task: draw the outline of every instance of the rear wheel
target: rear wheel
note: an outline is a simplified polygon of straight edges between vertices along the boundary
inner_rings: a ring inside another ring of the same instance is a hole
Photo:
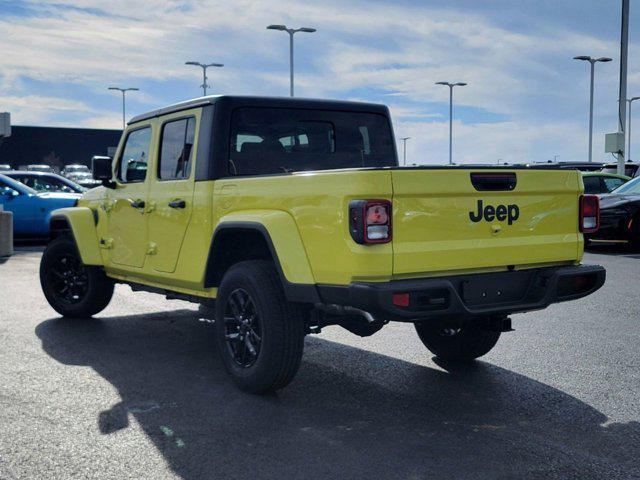
[[[305,327],[302,309],[296,304],[287,301],[278,275],[272,263],[267,261],[245,261],[232,266],[224,276],[218,291],[216,306],[216,335],[219,353],[227,371],[240,388],[251,393],[265,393],[275,391],[289,384],[294,377],[301,362],[303,347]]]
[[[103,270],[97,267],[83,265],[74,241],[70,236],[61,236],[50,242],[43,254],[40,266],[40,281],[43,292],[48,302],[55,311],[67,318],[81,318],[90,317],[105,309],[112,297],[114,288],[114,282],[106,276]]]
[[[445,328],[441,325],[426,322],[422,323],[416,323],[415,327],[419,337],[425,346],[436,356],[444,360],[452,360],[469,361],[485,355],[496,345],[501,333],[497,331],[492,331],[480,328],[477,326],[467,326],[452,328]]]

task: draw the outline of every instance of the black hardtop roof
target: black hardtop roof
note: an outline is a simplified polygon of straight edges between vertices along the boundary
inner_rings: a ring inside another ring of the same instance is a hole
[[[379,104],[352,101],[317,99],[281,97],[213,95],[211,96],[201,97],[178,103],[142,114],[133,117],[127,124],[132,124],[152,118],[193,108],[222,103],[233,108],[242,106],[247,107],[297,108],[302,109],[317,109],[351,111],[378,113],[388,115],[388,109],[385,105]]]

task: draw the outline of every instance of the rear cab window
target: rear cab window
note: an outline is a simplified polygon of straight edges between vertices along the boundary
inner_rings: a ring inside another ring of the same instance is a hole
[[[584,193],[589,194],[596,194],[603,193],[603,188],[601,184],[600,177],[596,176],[583,176],[584,189]]]
[[[373,113],[336,111],[312,109],[297,109],[258,107],[241,107],[234,110],[231,118],[229,175],[258,175],[305,171],[366,167],[396,166],[395,147],[388,118],[384,115]]]

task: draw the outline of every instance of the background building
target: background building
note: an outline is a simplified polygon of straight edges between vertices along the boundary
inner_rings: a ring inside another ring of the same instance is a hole
[[[121,134],[121,130],[26,126],[13,126],[11,136],[3,139],[0,145],[0,164],[10,164],[15,170],[23,165],[36,164],[48,164],[59,170],[68,164],[84,164],[89,166],[92,155],[105,155],[112,154],[118,144]]]

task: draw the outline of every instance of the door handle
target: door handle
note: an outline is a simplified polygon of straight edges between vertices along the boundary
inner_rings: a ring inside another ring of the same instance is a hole
[[[130,200],[130,206],[137,209],[141,209],[145,207],[145,201],[143,200],[136,200],[134,201]]]
[[[186,207],[186,203],[185,201],[181,199],[176,199],[178,200],[174,200],[168,203],[168,206],[175,209],[183,209]]]

